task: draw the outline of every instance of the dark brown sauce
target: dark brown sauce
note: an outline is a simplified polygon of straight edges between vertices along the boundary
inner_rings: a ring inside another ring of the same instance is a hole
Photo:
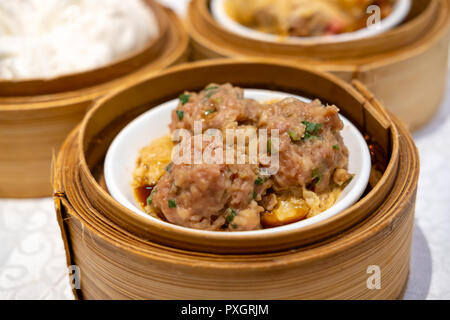
[[[147,199],[150,195],[154,187],[154,186],[149,185],[146,185],[135,188],[134,189],[134,193],[136,198],[140,204],[142,208],[146,208],[145,207],[147,204]]]

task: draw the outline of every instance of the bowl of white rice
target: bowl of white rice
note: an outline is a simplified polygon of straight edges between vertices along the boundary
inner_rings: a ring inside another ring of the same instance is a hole
[[[71,78],[70,83],[78,87],[82,82],[105,81],[130,72],[139,65],[145,64],[145,60],[151,59],[164,32],[164,23],[159,19],[157,9],[152,1],[142,0],[15,0],[0,1],[0,82],[26,82],[37,80],[49,82],[62,78]]]

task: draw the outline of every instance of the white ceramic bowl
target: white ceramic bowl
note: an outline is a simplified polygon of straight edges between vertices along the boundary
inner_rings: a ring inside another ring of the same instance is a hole
[[[247,27],[240,24],[231,18],[226,12],[225,7],[225,2],[228,0],[211,0],[211,11],[213,16],[219,24],[230,31],[244,37],[251,38],[257,40],[273,42],[278,42],[282,41],[288,43],[301,44],[318,42],[317,43],[343,42],[361,39],[377,35],[387,31],[393,28],[399,24],[405,19],[409,12],[411,7],[411,0],[397,0],[392,13],[378,24],[374,26],[368,27],[352,32],[335,35],[307,37],[292,37],[280,38],[279,36],[258,31]]]
[[[131,185],[132,181],[132,176],[140,150],[156,138],[161,137],[170,133],[168,126],[171,120],[171,111],[177,107],[178,98],[162,104],[142,114],[127,125],[116,137],[110,146],[106,155],[104,167],[104,173],[107,187],[112,197],[128,209],[145,218],[161,224],[168,223],[152,217],[143,211],[134,196],[134,191]],[[362,195],[368,183],[371,169],[371,160],[368,147],[363,137],[356,127],[344,117],[340,116],[344,123],[342,134],[344,142],[349,150],[349,172],[354,173],[355,177],[343,191],[335,204],[327,210],[311,218],[280,227],[253,231],[221,232],[229,238],[236,234],[251,233],[259,233],[264,234],[276,232],[280,230],[298,228],[313,224],[333,216],[354,204]],[[245,89],[245,96],[260,101],[266,101],[288,97],[296,97],[309,103],[309,99],[285,93],[258,89]],[[190,229],[194,232],[201,233],[219,232],[221,231],[207,231]],[[185,228],[177,225],[171,225],[176,228]]]

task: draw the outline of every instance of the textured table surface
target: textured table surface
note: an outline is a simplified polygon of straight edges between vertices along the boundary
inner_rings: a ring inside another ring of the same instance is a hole
[[[447,83],[447,94],[439,113],[427,127],[414,134],[415,141],[419,149],[421,160],[421,171],[417,198],[415,227],[414,231],[410,278],[404,299],[450,299],[450,148],[450,85]],[[0,299],[74,299],[69,283],[68,270],[65,263],[65,255],[60,233],[53,208],[53,201],[49,198],[24,200],[0,199]],[[170,5],[182,15],[185,7],[185,0],[160,0]]]

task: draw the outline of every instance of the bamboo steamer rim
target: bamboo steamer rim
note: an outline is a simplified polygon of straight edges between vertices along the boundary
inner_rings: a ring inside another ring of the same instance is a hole
[[[225,28],[217,22],[210,12],[210,0],[194,0],[190,2],[188,10],[188,22],[193,20],[194,24],[189,25],[197,35],[202,31],[208,32],[211,30],[199,30],[198,28],[194,27],[196,18],[193,14],[198,14],[200,19],[215,31],[217,31],[221,36],[229,38],[236,38],[240,40],[245,40],[247,43],[254,44],[271,46],[275,48],[291,47],[292,48],[302,48],[326,46],[336,47],[337,46],[348,46],[348,44],[363,43],[382,37],[390,36],[393,34],[401,34],[406,29],[422,25],[421,24],[422,20],[426,20],[426,17],[430,17],[434,10],[438,0],[426,0],[429,4],[424,11],[422,15],[416,17],[412,20],[386,32],[381,35],[345,42],[347,43],[331,43],[314,40],[300,44],[281,41],[277,43],[268,42],[263,40],[255,39],[248,37],[242,36]]]
[[[446,0],[426,0],[428,3],[424,11],[413,19],[402,24],[382,34],[373,37],[356,40],[343,43],[327,43],[319,44],[312,42],[308,45],[288,44],[280,42],[279,44],[268,43],[260,40],[256,40],[245,38],[225,29],[219,25],[212,16],[208,8],[208,4],[210,0],[195,0],[190,3],[188,13],[189,17],[188,22],[193,21],[192,15],[197,13],[202,16],[200,18],[211,26],[212,26],[222,34],[226,34],[228,36],[239,38],[246,41],[241,43],[261,43],[267,46],[272,45],[273,48],[286,47],[298,48],[305,47],[316,47],[325,46],[326,48],[331,50],[342,47],[350,47],[359,43],[368,43],[371,47],[371,51],[373,51],[373,45],[370,44],[382,39],[397,36],[395,37],[400,37],[409,33],[414,30],[422,28],[428,24],[436,15],[440,6],[444,4]],[[192,36],[197,40],[202,31],[195,27],[193,23],[189,23],[189,31],[194,34]],[[212,43],[206,37],[201,37],[203,41],[208,41],[208,45]],[[412,0],[419,3],[424,0]],[[226,48],[218,46],[221,50],[226,50]],[[337,61],[332,59],[332,63],[337,63],[339,59]],[[394,48],[398,48],[398,44],[394,44]],[[325,63],[327,59],[319,59]],[[239,50],[239,48],[235,48],[234,49]]]
[[[392,48],[373,55],[374,44],[370,48],[370,54],[363,54],[346,61],[344,55],[334,59],[324,59],[319,56],[310,57],[303,55],[292,56],[278,51],[278,48],[284,44],[275,45],[267,42],[266,47],[270,46],[273,52],[264,54],[283,59],[289,58],[301,62],[317,64],[328,71],[358,72],[360,68],[375,68],[380,65],[387,65],[415,55],[426,50],[429,46],[440,38],[444,32],[447,32],[450,22],[449,6],[446,0],[427,0],[428,4],[423,12],[411,20],[383,34],[373,37],[341,44],[328,44],[327,50],[333,51],[337,48],[357,48],[358,43],[365,41],[376,43],[375,41],[382,41],[387,37],[396,37],[401,39],[402,35],[407,35],[412,30],[426,32],[408,45],[399,46],[395,41]],[[188,9],[188,31],[195,42],[199,43],[204,50],[211,50],[216,55],[238,58],[243,56],[258,57],[262,54],[253,48],[251,53],[242,51],[242,46],[248,48],[248,44],[265,42],[241,37],[240,45],[230,44],[221,40],[215,42],[216,34],[224,34],[230,37],[239,38],[239,36],[219,26],[211,15],[208,9],[208,0],[192,0]],[[210,30],[200,30],[196,25],[197,19],[212,26],[216,29],[216,33],[210,33]],[[427,23],[433,24],[432,31],[422,30]],[[312,44],[308,47],[315,48],[320,46]],[[293,47],[303,47],[298,45],[289,45]],[[413,0],[418,2],[423,0]]]
[[[392,125],[391,119],[375,99],[366,92],[364,96],[356,90],[362,91],[363,86],[357,82],[353,83],[356,89],[349,84],[331,75],[322,73],[309,68],[295,66],[289,62],[275,62],[271,60],[243,61],[239,61],[224,59],[225,60],[206,61],[182,65],[171,68],[156,76],[149,77],[145,80],[154,80],[169,75],[187,71],[194,68],[208,68],[212,66],[226,66],[236,64],[262,65],[277,66],[296,69],[316,76],[320,76],[337,86],[346,90],[363,106],[367,109],[377,110],[378,120],[390,133],[390,138],[391,152],[389,162],[380,180],[369,193],[369,194],[353,206],[334,217],[308,227],[302,228],[301,233],[298,231],[288,231],[282,234],[287,235],[293,232],[305,235],[312,230],[316,230],[321,228],[326,229],[345,217],[353,214],[370,203],[374,198],[380,200],[378,194],[382,194],[381,189],[392,184],[398,168],[399,158],[398,130],[396,126]],[[85,135],[87,128],[90,124],[90,120],[106,101],[108,101],[122,92],[126,91],[126,89],[121,89],[116,91],[108,97],[99,100],[86,116],[81,125],[78,137],[79,166],[80,174],[85,181],[86,185],[80,187],[90,188],[89,192],[90,196],[100,197],[102,203],[111,203],[120,208],[120,214],[133,218],[133,224],[142,226],[143,232],[164,232],[171,235],[179,231],[173,231],[172,225],[168,224],[161,228],[160,226],[155,229],[150,222],[118,204],[97,182],[90,171],[84,152],[84,148],[88,146],[85,140]],[[215,234],[215,240],[226,241],[230,240]],[[280,234],[264,238],[272,240],[280,237]],[[193,230],[187,229],[182,232],[192,236]],[[64,192],[64,187],[55,186],[55,189]],[[258,241],[258,237],[255,235],[253,241]],[[109,211],[108,214],[114,214]],[[110,215],[107,219],[111,219]]]
[[[402,123],[394,117],[394,121],[401,131],[401,139],[406,140],[400,145],[407,161],[411,160],[410,165],[401,165],[410,179],[396,181],[403,181],[403,187],[398,195],[403,196],[402,201],[392,200],[391,211],[377,212],[372,216],[383,215],[377,220],[373,216],[370,222],[364,222],[357,226],[344,232],[345,236],[337,236],[330,240],[323,241],[317,245],[278,252],[253,255],[246,254],[242,255],[228,255],[196,252],[168,247],[144,240],[130,234],[116,225],[110,223],[103,225],[95,221],[90,215],[83,216],[79,214],[66,197],[54,196],[56,208],[64,206],[71,217],[65,219],[75,219],[80,222],[84,233],[94,235],[113,247],[122,248],[134,255],[156,261],[174,263],[185,267],[224,270],[241,268],[243,264],[252,263],[252,270],[266,270],[275,271],[277,267],[282,267],[289,263],[293,263],[297,266],[331,258],[351,249],[362,243],[369,241],[378,236],[382,236],[387,229],[392,231],[399,222],[395,221],[405,218],[401,215],[406,206],[411,206],[418,180],[418,152],[409,133]],[[81,128],[77,127],[65,141],[58,158],[58,166],[63,165],[65,152],[70,144],[77,143],[77,136]],[[66,242],[68,258],[70,264],[70,250],[71,244]],[[57,184],[61,178],[57,170]],[[59,224],[65,223],[60,219]],[[117,237],[120,232],[122,237]]]
[[[126,86],[131,82],[136,81],[151,74],[156,73],[161,69],[165,68],[183,59],[183,55],[186,53],[189,42],[189,37],[185,30],[184,24],[172,10],[152,0],[146,0],[152,6],[154,6],[159,13],[160,20],[166,20],[163,22],[165,32],[160,34],[159,41],[163,46],[156,57],[146,65],[144,65],[129,73],[108,81],[78,89],[63,92],[51,93],[34,96],[6,96],[0,97],[0,112],[21,112],[26,110],[45,109],[52,109],[56,106],[61,107],[77,104],[81,104],[98,99],[101,96],[117,88]],[[95,73],[98,69],[87,72]],[[115,64],[105,66],[110,67]],[[0,81],[0,89],[2,84]]]

